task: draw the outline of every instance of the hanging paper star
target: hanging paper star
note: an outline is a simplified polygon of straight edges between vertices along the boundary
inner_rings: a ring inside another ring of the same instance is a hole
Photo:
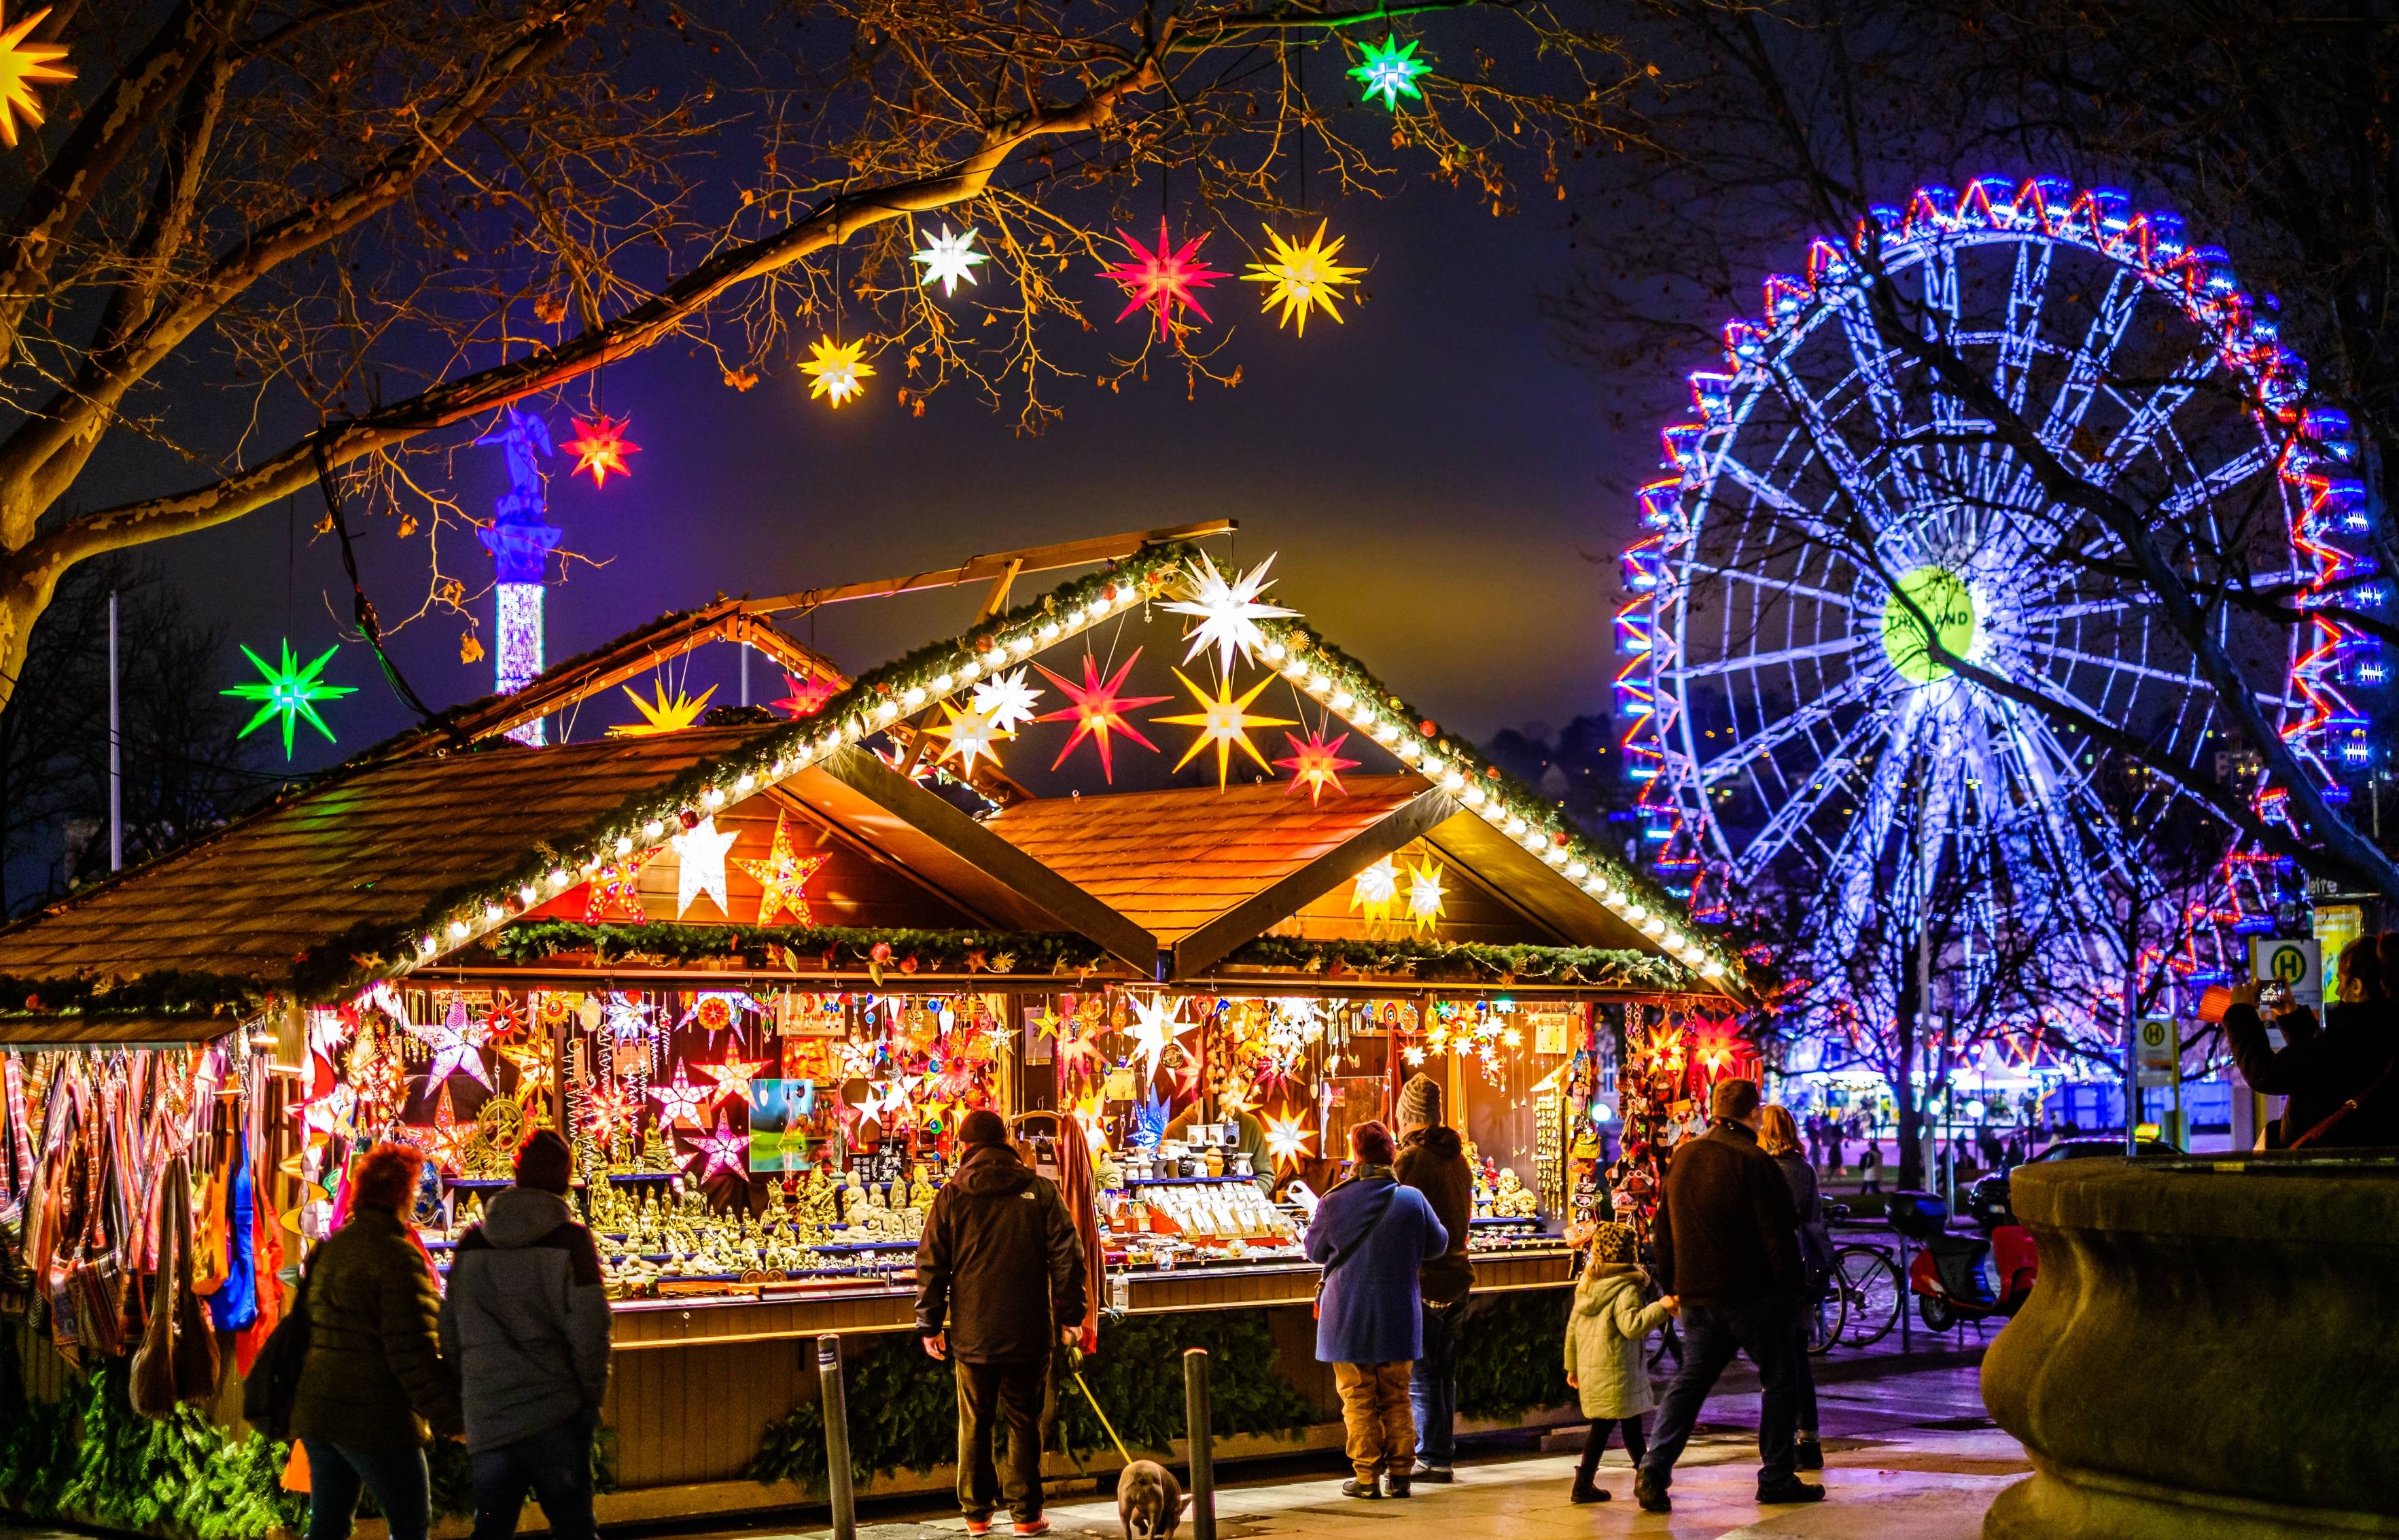
[[[1176,309],[1188,309],[1205,322],[1213,320],[1194,298],[1194,290],[1212,287],[1214,279],[1231,275],[1211,269],[1195,260],[1197,251],[1207,237],[1205,232],[1178,250],[1171,247],[1165,219],[1161,217],[1159,240],[1154,251],[1119,228],[1118,236],[1132,254],[1132,260],[1103,268],[1103,276],[1116,281],[1128,295],[1128,304],[1117,318],[1119,322],[1144,307],[1155,310],[1159,339],[1169,338]]]
[[[1010,673],[995,673],[974,686],[970,698],[973,710],[988,718],[995,728],[1004,733],[1012,732],[1019,724],[1036,720],[1035,711],[1041,691],[1029,685],[1022,667]]]
[[[1236,744],[1262,769],[1272,770],[1247,733],[1254,728],[1297,725],[1294,720],[1249,716],[1246,709],[1274,679],[1272,675],[1261,680],[1238,700],[1230,696],[1228,681],[1220,681],[1217,693],[1213,698],[1177,668],[1175,675],[1192,694],[1201,709],[1196,713],[1152,719],[1153,724],[1188,725],[1201,729],[1174,768],[1178,773],[1207,746],[1214,745],[1218,765],[1220,791],[1228,785],[1229,757]]]
[[[1301,1159],[1309,1155],[1308,1143],[1315,1135],[1305,1128],[1305,1114],[1295,1114],[1287,1117],[1269,1115],[1266,1120],[1266,1150],[1276,1161],[1278,1170],[1286,1166],[1296,1168]]]
[[[1395,34],[1388,35],[1380,45],[1370,43],[1363,45],[1362,61],[1346,73],[1363,85],[1363,99],[1370,100],[1380,93],[1387,110],[1395,110],[1399,96],[1420,100],[1423,92],[1416,83],[1418,77],[1430,72],[1431,61],[1415,58],[1419,41],[1410,40],[1403,47]]]
[[[0,33],[0,142],[12,148],[19,143],[17,119],[20,116],[31,126],[39,127],[45,119],[32,84],[75,81],[76,71],[57,65],[70,51],[63,46],[28,43],[25,39],[48,17],[51,8],[45,7]],[[5,7],[0,6],[0,20],[5,20]]]
[[[1177,1035],[1173,1020],[1179,1001],[1174,997],[1159,994],[1145,1002],[1137,998],[1131,1000],[1136,1020],[1131,1030],[1136,1049],[1145,1060],[1144,1085],[1155,1076],[1159,1063],[1168,1044]]]
[[[713,1131],[700,1134],[695,1141],[697,1146],[690,1155],[690,1164],[697,1165],[705,1160],[706,1169],[698,1177],[704,1183],[721,1174],[746,1175],[747,1137],[730,1132],[724,1111],[717,1112]]]
[[[805,889],[806,884],[830,859],[823,855],[802,857],[795,854],[790,837],[786,814],[779,810],[777,826],[767,858],[762,861],[741,859],[735,862],[763,885],[755,924],[765,925],[773,924],[777,913],[789,913],[792,923],[805,926],[813,924]]]
[[[510,1061],[517,1071],[517,1084],[514,1092],[520,1099],[546,1094],[555,1087],[555,1061],[551,1044],[545,1038],[519,1046],[497,1047],[495,1051]]]
[[[1166,601],[1159,606],[1167,612],[1198,617],[1200,623],[1189,634],[1185,664],[1213,646],[1218,652],[1220,676],[1229,674],[1233,655],[1238,652],[1244,662],[1254,662],[1254,653],[1266,643],[1257,620],[1297,615],[1298,612],[1265,602],[1258,596],[1273,581],[1267,576],[1274,559],[1272,555],[1250,572],[1227,579],[1204,551],[1192,560],[1182,578],[1186,598]]]
[[[454,998],[441,1024],[410,1027],[411,1033],[429,1047],[432,1056],[426,1081],[427,1087],[440,1087],[453,1074],[464,1073],[489,1089],[495,1089],[480,1051],[486,1040],[486,1030],[481,1024],[471,1021],[464,998]]]
[[[712,897],[727,920],[731,919],[725,871],[725,853],[739,837],[739,831],[719,832],[711,817],[703,818],[685,832],[672,836],[668,843],[680,858],[676,917],[682,918],[695,900],[704,895]]]
[[[588,421],[577,416],[574,421],[578,436],[560,447],[576,455],[578,461],[569,475],[590,473],[596,489],[603,489],[608,474],[630,476],[630,467],[625,456],[640,452],[640,446],[623,437],[630,418],[613,418],[602,413]]]
[[[645,863],[664,851],[664,845],[635,850],[627,856],[601,865],[587,884],[584,924],[597,924],[614,921],[646,922],[639,890],[639,873]]]
[[[622,1042],[640,1038],[649,1031],[652,1021],[652,1009],[639,993],[616,993],[608,996],[603,1009],[603,1027],[616,1040]]]
[[[752,1083],[755,1076],[774,1060],[749,1061],[729,1058],[720,1063],[699,1065],[700,1071],[715,1082],[710,1092],[712,1102],[729,1097],[747,1102],[750,1097]]]
[[[702,1112],[716,1100],[717,1091],[714,1086],[697,1086],[690,1083],[685,1065],[678,1060],[672,1082],[650,1087],[647,1095],[658,1102],[658,1120],[667,1124],[700,1124]]]
[[[1157,748],[1122,715],[1130,709],[1164,701],[1172,697],[1123,697],[1119,693],[1142,649],[1137,649],[1109,679],[1102,682],[1096,661],[1088,652],[1083,658],[1083,684],[1078,687],[1040,664],[1036,666],[1074,703],[1069,708],[1036,718],[1039,722],[1074,721],[1076,728],[1053,763],[1053,771],[1062,766],[1077,746],[1088,736],[1096,744],[1106,781],[1112,785],[1111,733],[1119,732],[1155,753]]]
[[[946,700],[940,704],[948,721],[932,728],[932,733],[950,740],[937,758],[944,761],[954,754],[958,757],[962,775],[971,775],[978,756],[989,756],[997,764],[997,758],[993,746],[1004,735],[989,716],[977,709],[960,712]]]
[[[1273,763],[1294,773],[1289,790],[1294,791],[1304,785],[1310,790],[1312,805],[1320,804],[1322,790],[1329,786],[1336,794],[1347,795],[1338,777],[1339,771],[1356,767],[1362,763],[1341,757],[1338,750],[1346,744],[1347,732],[1327,743],[1321,731],[1313,733],[1305,740],[1286,731],[1284,735],[1293,750],[1293,756]]]
[[[241,684],[220,691],[223,695],[261,702],[259,709],[237,736],[245,736],[270,719],[279,717],[282,743],[288,761],[293,753],[293,731],[296,719],[306,719],[330,743],[335,739],[313,703],[356,693],[356,687],[332,685],[321,682],[319,676],[338,649],[333,647],[303,669],[287,640],[282,644],[280,668],[271,668],[245,644],[240,648],[263,677],[262,682]]]
[[[795,720],[815,715],[836,692],[836,682],[832,678],[812,673],[804,681],[787,673],[784,677],[790,693],[786,696],[769,703],[772,708]]]
[[[654,683],[655,700],[645,700],[627,686],[623,691],[644,718],[643,723],[612,725],[605,736],[628,737],[654,736],[684,730],[695,724],[704,711],[715,687],[712,686],[696,699],[688,697],[679,687],[670,700],[663,680]]]
[[[1279,324],[1293,324],[1302,337],[1310,310],[1320,308],[1335,323],[1344,321],[1336,307],[1337,289],[1354,284],[1365,269],[1335,263],[1344,240],[1336,237],[1328,247],[1324,242],[1327,221],[1321,221],[1318,232],[1304,245],[1294,243],[1269,228],[1266,233],[1271,260],[1252,264],[1242,280],[1272,284],[1265,296],[1264,308],[1271,313],[1277,304],[1283,306]]]
[[[1443,914],[1444,894],[1442,882],[1443,869],[1440,864],[1428,858],[1422,865],[1411,863],[1407,898],[1409,915],[1417,929],[1430,933]]]
[[[705,990],[696,993],[675,1025],[680,1029],[697,1021],[709,1032],[724,1031],[732,1024],[736,1008],[764,1015],[771,1007],[745,992],[729,990]]]
[[[1059,1034],[1059,1030],[1064,1023],[1051,1005],[1045,1003],[1041,1015],[1032,1022],[1039,1038],[1056,1038]]]
[[[590,1087],[583,1094],[582,1118],[585,1128],[603,1145],[613,1150],[620,1134],[630,1133],[636,1112],[630,1098],[617,1086],[605,1082]]]
[[[479,1128],[472,1120],[460,1124],[455,1117],[446,1087],[436,1100],[434,1122],[431,1127],[431,1154],[436,1167],[454,1173],[461,1169],[468,1146]]]
[[[862,358],[868,339],[842,344],[822,337],[811,344],[811,360],[800,366],[803,372],[812,377],[810,398],[828,397],[833,407],[837,408],[862,392],[862,379],[876,372]]]
[[[920,287],[929,287],[937,281],[942,286],[945,298],[955,294],[955,281],[979,282],[971,268],[987,261],[987,255],[970,249],[977,232],[973,226],[954,236],[945,223],[939,235],[928,237],[927,248],[913,254],[912,261],[925,268],[919,278]]]

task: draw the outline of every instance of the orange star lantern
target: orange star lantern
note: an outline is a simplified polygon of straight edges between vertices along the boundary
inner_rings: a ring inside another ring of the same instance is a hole
[[[1247,734],[1254,728],[1299,725],[1295,720],[1250,716],[1247,709],[1276,676],[1268,675],[1238,699],[1231,696],[1229,679],[1220,681],[1213,697],[1176,668],[1175,675],[1190,692],[1200,709],[1196,713],[1154,719],[1153,723],[1194,726],[1201,729],[1174,768],[1178,773],[1205,748],[1214,745],[1221,791],[1228,783],[1230,752],[1237,746],[1270,775],[1271,767]]]
[[[19,143],[18,119],[38,128],[45,119],[33,88],[34,83],[64,83],[76,79],[76,71],[57,65],[70,51],[62,46],[30,43],[26,39],[51,13],[47,7],[0,32],[0,142],[12,148]],[[5,20],[5,7],[0,7],[0,20]]]
[[[1320,804],[1322,792],[1328,786],[1336,795],[1347,795],[1338,777],[1340,771],[1357,767],[1361,762],[1341,757],[1339,751],[1349,736],[1346,733],[1327,743],[1321,731],[1310,734],[1306,740],[1287,732],[1283,734],[1292,748],[1293,756],[1273,762],[1279,766],[1294,772],[1289,790],[1295,791],[1305,786],[1309,791],[1312,804]]]
[[[630,475],[626,457],[641,449],[623,436],[630,418],[613,418],[603,414],[590,420],[574,418],[579,436],[562,446],[577,456],[577,462],[570,475],[590,473],[596,488],[603,488],[608,474]]]
[[[755,924],[763,925],[773,924],[778,913],[788,913],[793,923],[803,926],[813,925],[805,885],[830,859],[824,856],[801,857],[794,852],[789,833],[786,815],[779,813],[768,857],[764,861],[737,858],[735,862],[763,885]]]
[[[1062,766],[1077,746],[1088,736],[1095,743],[1106,780],[1112,785],[1111,733],[1119,732],[1155,753],[1157,748],[1123,716],[1123,711],[1164,701],[1172,697],[1125,697],[1119,693],[1142,649],[1136,648],[1121,668],[1103,682],[1096,661],[1087,653],[1082,661],[1083,683],[1079,687],[1037,663],[1034,665],[1073,702],[1069,708],[1036,718],[1040,722],[1072,721],[1076,727],[1052,766],[1053,771]]]

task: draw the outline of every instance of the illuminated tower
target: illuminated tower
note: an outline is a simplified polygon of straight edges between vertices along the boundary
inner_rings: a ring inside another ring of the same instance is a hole
[[[514,693],[542,671],[544,665],[543,594],[548,555],[562,536],[561,531],[546,522],[546,481],[536,457],[555,453],[546,424],[538,417],[508,408],[502,426],[475,443],[502,447],[510,480],[509,490],[496,501],[494,522],[477,533],[493,559],[495,574],[495,659],[496,690],[502,694]],[[546,741],[544,721],[536,718],[508,735],[525,744],[538,746]]]

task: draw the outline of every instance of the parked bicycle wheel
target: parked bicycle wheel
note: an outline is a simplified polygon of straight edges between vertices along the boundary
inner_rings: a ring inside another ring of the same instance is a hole
[[[1846,1317],[1846,1291],[1835,1282],[1829,1282],[1825,1290],[1809,1309],[1808,1318],[1809,1354],[1816,1356],[1826,1354],[1840,1339]]]
[[[1836,1287],[1845,1306],[1841,1341],[1851,1346],[1871,1345],[1896,1328],[1904,1297],[1898,1265],[1882,1250],[1861,1243],[1841,1247],[1836,1253]]]

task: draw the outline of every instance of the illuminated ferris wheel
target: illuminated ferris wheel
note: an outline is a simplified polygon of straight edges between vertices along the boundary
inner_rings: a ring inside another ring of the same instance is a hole
[[[1940,904],[1951,969],[2000,954],[2028,917],[2105,913],[2108,895],[2143,891],[2141,836],[2189,793],[2108,751],[2108,732],[2126,733],[2173,763],[2236,784],[2272,817],[2279,799],[2231,750],[2222,699],[2098,522],[2050,497],[2002,434],[1920,361],[1926,339],[1954,351],[2068,468],[2148,513],[2177,569],[2204,593],[2244,582],[2301,605],[2337,587],[2348,604],[2380,602],[2368,565],[2342,542],[2365,532],[2365,505],[2341,414],[2307,406],[2304,371],[2216,248],[2185,246],[2175,215],[2132,212],[2121,193],[1986,178],[1964,189],[1921,188],[1905,209],[1877,209],[1852,247],[1817,240],[1804,274],[1769,278],[1762,319],[1728,326],[1725,368],[1691,376],[1699,420],[1665,430],[1668,476],[1640,493],[1646,537],[1626,553],[1617,688],[1650,858],[1704,918],[1775,882],[1803,882],[1811,900],[1800,966],[1823,977],[1881,936],[1919,934],[1919,905]],[[2372,642],[2322,614],[2302,628],[2244,618],[2241,605],[2216,604],[2206,623],[2266,716],[2328,792],[2367,758],[2364,721],[2344,692],[2384,672]],[[2239,932],[2270,925],[2274,866],[2234,848],[2204,903],[2181,906],[2175,967],[2194,984],[2223,976]],[[2036,972],[2100,1036],[2124,968],[2074,924],[2052,925]],[[1928,623],[1947,652],[2041,698],[2014,700],[1949,668],[1924,642]]]

